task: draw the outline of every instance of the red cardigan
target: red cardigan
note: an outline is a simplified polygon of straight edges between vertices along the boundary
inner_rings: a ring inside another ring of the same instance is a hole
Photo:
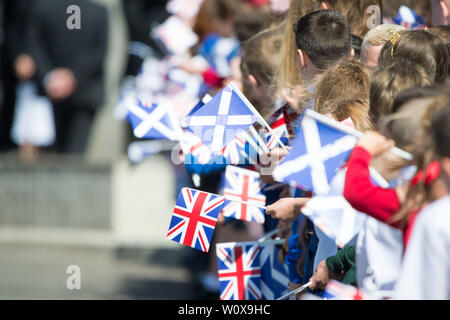
[[[369,168],[371,160],[371,156],[369,152],[362,147],[358,146],[354,148],[347,164],[347,169],[343,194],[346,200],[358,211],[363,212],[376,219],[385,223],[397,213],[401,206],[395,189],[387,189],[376,186],[371,182]],[[410,216],[407,224],[403,230],[403,238],[404,250],[406,248],[411,232],[414,223],[418,212],[413,212]],[[397,223],[390,223],[391,227],[400,228]]]

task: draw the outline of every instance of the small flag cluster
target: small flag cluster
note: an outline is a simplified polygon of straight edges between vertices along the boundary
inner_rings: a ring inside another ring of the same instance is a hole
[[[222,156],[227,164],[224,175],[221,196],[189,188],[183,188],[178,197],[170,221],[167,238],[171,240],[208,253],[219,216],[264,224],[266,199],[259,172],[239,167],[242,159],[251,159],[251,150],[257,155],[262,155],[277,147],[285,148],[290,139],[285,114],[279,110],[272,116],[272,124],[268,124],[239,90],[232,84],[224,88],[214,97],[204,97],[191,111],[180,124],[175,121],[169,106],[164,103],[156,105],[133,99],[127,99],[128,118],[137,137],[151,139],[166,139],[178,142],[184,155],[191,155],[200,165],[208,165],[213,157]],[[357,135],[349,129],[311,110],[306,110],[301,117],[295,139],[290,143],[291,148],[286,156],[275,168],[272,175],[280,185],[288,185],[311,193],[316,196],[303,211],[324,233],[335,240],[338,246],[342,247],[354,237],[364,222],[342,197],[342,191],[333,189],[333,180],[348,158],[357,141]],[[216,245],[221,300],[248,300],[277,299],[289,296],[287,267],[277,260],[277,240],[264,240],[259,242],[221,243]],[[260,136],[253,127],[254,122],[264,125],[266,131]]]

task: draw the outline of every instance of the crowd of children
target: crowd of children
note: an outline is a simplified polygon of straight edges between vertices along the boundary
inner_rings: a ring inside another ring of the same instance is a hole
[[[352,208],[370,217],[356,236],[340,247],[301,211],[316,195],[308,191],[276,184],[266,163],[244,163],[240,165],[260,172],[262,182],[275,186],[265,193],[267,209],[264,225],[219,216],[210,253],[188,257],[189,263],[204,262],[195,271],[199,286],[206,292],[217,293],[219,289],[215,251],[215,243],[254,240],[274,229],[285,244],[279,247],[279,258],[289,269],[290,290],[311,282],[308,292],[320,295],[331,278],[371,292],[384,292],[385,297],[405,299],[450,299],[450,149],[450,86],[448,78],[450,69],[450,0],[399,1],[361,0],[275,0],[271,1],[243,0],[204,0],[189,24],[199,40],[183,58],[170,62],[184,72],[202,78],[196,98],[208,93],[212,96],[229,83],[234,82],[270,125],[283,113],[289,135],[287,146],[299,132],[303,113],[311,109],[335,121],[364,133],[357,143],[345,165],[333,179],[332,185]],[[206,163],[186,161],[185,167],[196,189],[218,194],[226,162],[213,159]],[[270,158],[271,169],[289,152],[277,146],[264,156]],[[406,160],[390,150],[395,146],[411,154],[413,160]],[[181,118],[190,110],[183,110]]]

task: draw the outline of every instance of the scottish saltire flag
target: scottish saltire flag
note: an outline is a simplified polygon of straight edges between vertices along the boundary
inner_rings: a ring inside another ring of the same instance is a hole
[[[199,164],[207,164],[211,159],[211,152],[203,143],[198,137],[189,131],[183,131],[180,140],[180,145],[181,149],[185,155],[190,154],[194,157]]]
[[[345,177],[346,169],[341,169],[332,180],[330,184],[330,191],[325,195],[318,195],[312,198],[302,209],[302,213],[306,216],[321,230],[331,239],[334,240],[338,247],[342,248],[359,233],[364,226],[368,215],[356,211],[346,200],[342,195],[345,182]]]
[[[167,238],[202,251],[208,252],[218,216],[223,204],[224,198],[220,196],[188,188],[183,188],[180,193],[176,202],[170,223]]]
[[[181,132],[179,125],[172,115],[170,107],[167,103],[162,103],[158,105],[147,102],[144,102],[132,97],[128,97],[126,100],[126,105],[128,109],[128,118],[133,128],[134,135],[139,138],[163,139],[176,140],[178,139]]]
[[[278,261],[278,249],[276,246],[277,241],[266,241],[261,244],[262,250],[260,255],[261,275],[261,291],[263,300],[275,300],[288,293],[289,291],[289,274],[287,265],[283,264]]]
[[[266,134],[266,145],[269,150],[270,150],[278,146],[279,146],[279,142],[281,139],[281,141],[285,146],[288,142],[289,138],[289,134],[286,123],[286,120],[283,112],[279,112],[279,115],[275,120],[270,126],[271,127],[274,134],[273,134],[269,132]]]
[[[207,103],[213,98],[208,94],[206,94],[202,99],[198,101],[198,102],[190,111],[182,122],[182,126],[185,127],[186,127],[188,122],[189,117],[191,116]]]
[[[262,300],[261,284],[261,270],[259,256],[261,252],[260,245],[253,243],[220,243],[216,245],[216,251],[218,262],[218,277],[220,284],[220,300]]]
[[[215,155],[220,154],[223,149],[238,133],[246,130],[257,120],[257,116],[253,111],[254,109],[238,89],[229,84],[210,101],[186,119],[187,129],[197,135],[201,140],[211,151]]]
[[[263,185],[259,177],[259,173],[257,172],[233,166],[227,166],[225,173],[225,183],[223,191],[224,198],[226,198],[223,209],[223,213],[225,217],[231,217],[240,220],[247,221],[251,221],[263,224],[265,220],[265,209],[261,208],[265,206],[266,198],[261,192],[261,189]]]
[[[326,194],[329,190],[329,183],[336,173],[338,169],[344,165],[356,143],[357,139],[355,135],[351,133],[351,129],[344,127],[338,123],[311,110],[306,110],[301,122],[300,129],[295,139],[292,144],[292,148],[290,152],[274,170],[273,176],[277,181],[286,183],[319,194]]]

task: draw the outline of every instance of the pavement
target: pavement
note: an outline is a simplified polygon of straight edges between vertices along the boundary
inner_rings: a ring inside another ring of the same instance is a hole
[[[61,299],[68,300],[92,299],[96,300],[117,299],[194,299],[195,295],[191,273],[183,262],[186,253],[185,248],[173,249],[117,249],[48,245],[0,244],[0,300],[7,300]],[[67,268],[72,265],[80,266],[80,289],[68,289],[66,283],[71,274],[66,273]]]

